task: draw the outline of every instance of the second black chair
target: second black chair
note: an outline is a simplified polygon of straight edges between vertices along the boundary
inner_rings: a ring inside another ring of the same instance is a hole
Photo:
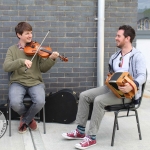
[[[113,111],[115,115],[114,122],[113,131],[112,135],[111,146],[115,145],[114,144],[114,141],[116,129],[116,127],[118,131],[119,130],[118,119],[118,118],[123,117],[135,116],[136,118],[137,125],[139,137],[139,140],[142,140],[141,132],[140,128],[140,124],[137,110],[140,106],[142,101],[144,91],[146,82],[142,85],[142,94],[139,100],[139,103],[136,105],[133,103],[132,102],[127,104],[120,104],[107,106],[106,105],[105,110],[112,112]],[[121,112],[124,111],[128,114],[122,116],[118,116],[119,112]],[[135,115],[129,115],[129,111],[131,111],[135,112]]]

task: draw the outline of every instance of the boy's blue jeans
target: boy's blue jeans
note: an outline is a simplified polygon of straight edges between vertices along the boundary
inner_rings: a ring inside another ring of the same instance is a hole
[[[31,87],[27,87],[22,85],[18,83],[12,83],[9,88],[9,96],[10,104],[11,108],[21,116],[22,116],[22,122],[26,123],[28,125],[32,120],[37,113],[41,110],[45,103],[45,85],[42,83]],[[33,103],[30,108],[26,108],[23,103],[23,99],[25,94],[28,94],[30,96]]]

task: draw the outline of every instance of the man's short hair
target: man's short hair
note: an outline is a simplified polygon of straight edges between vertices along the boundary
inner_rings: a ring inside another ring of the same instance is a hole
[[[136,36],[135,31],[130,25],[123,25],[119,27],[119,30],[124,30],[124,36],[126,37],[130,36],[130,42],[132,43],[135,37]]]

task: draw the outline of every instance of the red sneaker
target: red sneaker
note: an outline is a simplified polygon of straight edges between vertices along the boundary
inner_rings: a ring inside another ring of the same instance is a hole
[[[27,125],[25,123],[21,122],[20,122],[20,126],[18,128],[18,132],[22,134],[26,132],[27,130]]]
[[[38,126],[35,120],[33,119],[29,124],[29,128],[32,130],[37,130],[38,128]]]
[[[75,145],[76,148],[81,149],[85,149],[90,147],[96,145],[96,140],[94,140],[90,139],[87,135],[83,140],[83,141]]]
[[[72,131],[69,133],[63,133],[62,136],[67,139],[83,139],[85,136],[85,134],[80,134],[77,130],[77,129],[73,131]]]

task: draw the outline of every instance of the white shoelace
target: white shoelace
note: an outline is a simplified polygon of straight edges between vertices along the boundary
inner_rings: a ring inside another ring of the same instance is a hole
[[[77,134],[76,135],[77,131],[75,130],[72,131],[68,134],[72,134],[73,133],[75,137]]]
[[[84,137],[83,141],[79,143],[83,144],[87,142],[89,144],[90,141],[93,141],[88,137]]]

